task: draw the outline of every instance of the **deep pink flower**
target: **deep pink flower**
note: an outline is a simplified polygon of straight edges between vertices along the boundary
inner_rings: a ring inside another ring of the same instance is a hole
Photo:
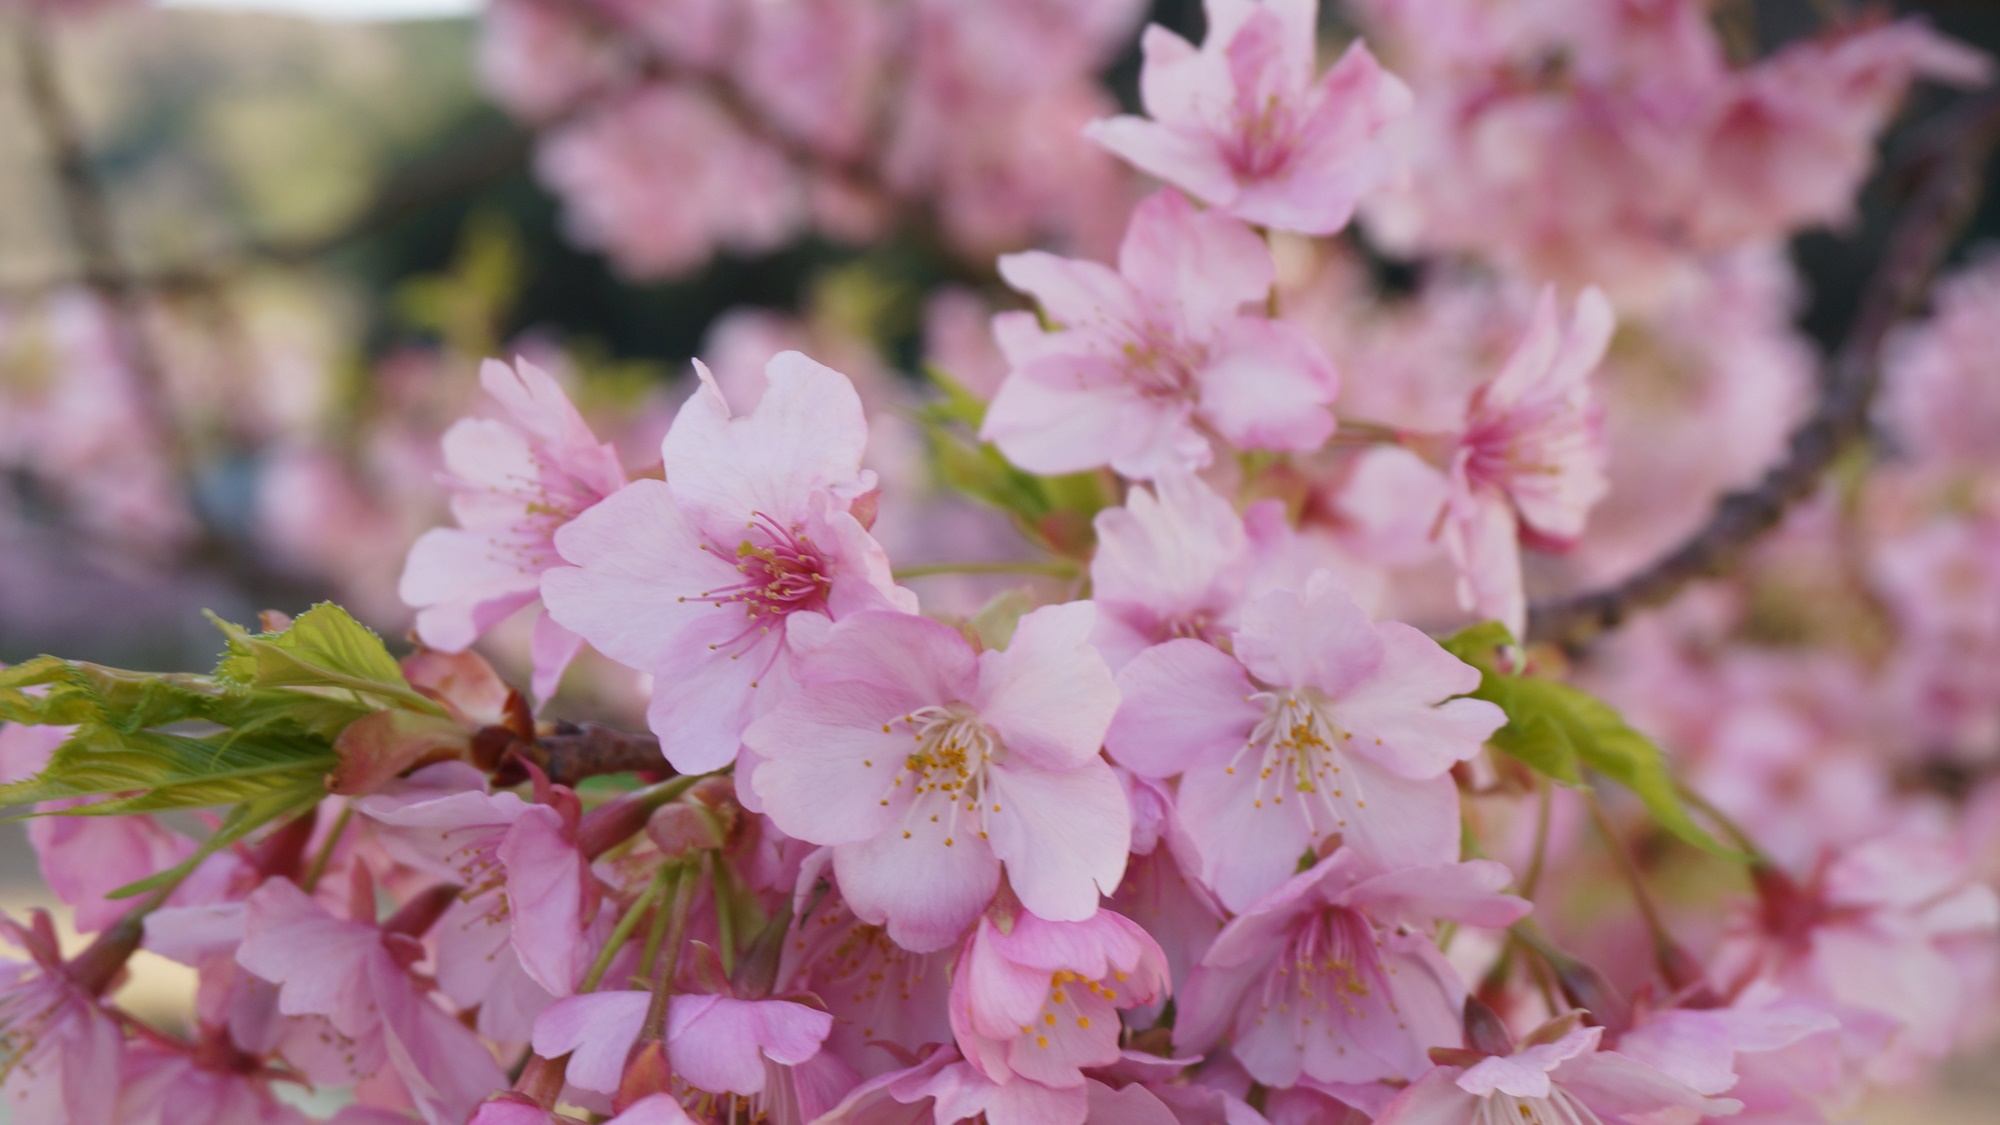
[[[1485,701],[1454,698],[1477,687],[1480,675],[1408,624],[1370,621],[1333,574],[1318,570],[1301,595],[1285,589],[1264,595],[1244,610],[1233,657],[1201,641],[1175,640],[1148,650],[1129,663],[1118,679],[1124,699],[1106,742],[1117,761],[1145,777],[1180,777],[1177,800],[1180,819],[1200,855],[1200,877],[1231,909],[1242,910],[1290,876],[1303,852],[1337,838],[1366,857],[1390,866],[1450,863],[1459,857],[1458,793],[1447,772],[1454,763],[1472,757],[1506,716]]]
[[[458,1125],[481,1099],[506,1082],[491,1054],[471,1030],[429,998],[407,968],[424,955],[420,944],[406,935],[386,933],[368,921],[338,919],[291,882],[273,878],[250,895],[238,961],[246,970],[278,985],[278,1012],[292,1017],[319,1017],[318,1026],[287,1039],[286,1057],[311,1073],[344,1072],[345,1081],[360,1080],[391,1068],[429,1125]],[[319,1066],[294,1054],[307,1049],[325,1053],[329,1058]]]
[[[1460,572],[1459,599],[1462,607],[1507,625],[1519,637],[1526,626],[1526,599],[1522,581],[1519,542],[1525,535],[1556,546],[1573,542],[1582,533],[1588,513],[1608,489],[1599,408],[1587,383],[1609,344],[1615,322],[1607,299],[1593,288],[1578,297],[1574,319],[1566,332],[1559,324],[1553,291],[1544,289],[1528,333],[1493,380],[1474,393],[1450,466],[1451,490],[1443,526],[1445,542]]]
[[[1598,1049],[1604,1028],[1575,1026],[1574,1019],[1555,1022],[1528,1038],[1525,1046],[1509,1056],[1488,1056],[1470,1067],[1436,1066],[1388,1104],[1375,1119],[1376,1125],[1534,1125],[1538,1123],[1600,1122],[1635,1125],[1660,1119],[1653,1114],[1678,1109],[1685,1120],[1735,1115],[1743,1106],[1733,1099],[1706,1097],[1670,1075],[1611,1051]]]
[[[1144,480],[1171,470],[1200,468],[1211,461],[1210,432],[1244,449],[1310,450],[1319,446],[1335,429],[1327,408],[1339,390],[1335,367],[1309,335],[1292,324],[1241,314],[1243,305],[1263,301],[1275,272],[1269,252],[1254,232],[1224,215],[1197,212],[1180,194],[1167,189],[1136,208],[1120,249],[1118,269],[1035,251],[1002,257],[999,270],[1010,285],[1033,296],[1059,330],[1043,334],[1031,313],[996,316],[994,330],[1011,369],[986,414],[982,433],[1015,463],[1035,473],[1071,472],[1107,464],[1122,475]]]
[[[835,876],[849,905],[865,922],[886,923],[892,939],[922,952],[952,944],[993,896],[1004,864],[1011,884],[1028,910],[1054,921],[1083,921],[1097,910],[1099,895],[1117,888],[1131,838],[1128,806],[1110,766],[1097,752],[1117,704],[1117,686],[1090,643],[1095,607],[1081,602],[1044,607],[1023,616],[1007,650],[977,653],[957,629],[914,615],[868,612],[837,625],[796,663],[802,691],[745,732],[746,745],[764,758],[750,780],[772,820],[789,835],[833,847]]]
[[[465,888],[436,924],[438,984],[462,1008],[478,1007],[480,1033],[501,1042],[525,1042],[535,1015],[553,999],[571,993],[595,951],[588,939],[587,924],[596,904],[596,884],[573,840],[574,825],[556,807],[527,803],[513,793],[486,793],[484,775],[462,762],[436,764],[355,803],[355,808],[380,825],[374,834],[398,862]]]
[[[1248,223],[1318,235],[1333,234],[1348,223],[1361,196],[1394,177],[1399,169],[1381,135],[1386,125],[1408,113],[1413,98],[1405,84],[1381,69],[1364,44],[1356,42],[1325,77],[1315,79],[1317,0],[1206,0],[1207,36],[1199,49],[1161,26],[1146,29],[1140,93],[1151,119],[1123,116],[1093,123],[1086,134],[1135,165]]]
[[[648,719],[673,767],[688,774],[716,770],[734,761],[743,729],[791,686],[787,632],[801,616],[822,620],[873,607],[914,612],[915,597],[892,583],[886,556],[849,509],[874,487],[874,474],[859,468],[868,432],[860,401],[847,378],[795,352],[784,352],[768,364],[769,389],[751,414],[735,418],[708,370],[697,364],[701,385],[680,411],[662,446],[667,480],[636,480],[560,531],[557,546],[573,566],[552,568],[543,579],[543,593],[553,617],[616,660],[655,677]]]
[[[1181,1120],[1144,1086],[1132,1085],[1119,1089],[1093,1079],[1073,1086],[1051,1087],[1025,1079],[999,1083],[985,1076],[948,1045],[937,1046],[911,1066],[879,1076],[855,1088],[819,1125],[928,1125],[932,1122],[986,1121],[989,1125],[1126,1125],[1176,1125]]]
[[[1499,892],[1513,877],[1503,864],[1481,861],[1383,871],[1344,848],[1258,901],[1223,928],[1183,990],[1175,1032],[1176,1047],[1187,1053],[1206,1054],[1227,1035],[1235,1055],[1253,1077],[1271,1087],[1290,1087],[1303,1076],[1332,1084],[1418,1077],[1429,1068],[1428,1049],[1459,1046],[1465,987],[1428,935],[1435,922],[1444,920],[1491,928],[1510,926],[1531,909],[1526,901]]]
[[[1121,1010],[1158,1001],[1170,989],[1164,952],[1145,930],[1107,909],[1081,922],[1049,922],[1026,912],[999,920],[983,916],[965,946],[953,971],[950,1007],[952,1028],[958,1046],[974,1069],[1001,1085],[1020,1079],[1058,1088],[1082,1085],[1084,1069],[1112,1064],[1120,1059]]]
[[[669,1002],[665,1041],[674,1076],[696,1090],[749,1097],[765,1094],[768,1077],[766,1060],[787,1067],[801,1066],[817,1055],[833,1023],[828,1013],[788,1000],[744,1000],[712,994],[676,993]],[[640,991],[609,991],[576,995],[557,1002],[535,1019],[534,1051],[549,1059],[569,1054],[568,1082],[581,1089],[610,1094],[617,1092],[630,1051],[641,1032],[651,995]]]
[[[449,652],[461,652],[505,618],[539,601],[542,572],[562,563],[553,541],[559,529],[626,483],[615,448],[598,441],[554,378],[522,359],[514,367],[488,360],[481,370],[481,386],[507,411],[507,419],[462,419],[442,439],[453,511],[460,527],[431,529],[412,546],[399,590],[404,601],[418,609],[416,631],[426,645]],[[533,628],[534,692],[539,701],[552,695],[582,639],[540,613]]]

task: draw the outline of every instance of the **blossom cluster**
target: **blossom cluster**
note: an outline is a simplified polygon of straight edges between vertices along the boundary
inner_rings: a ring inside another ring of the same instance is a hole
[[[235,627],[215,674],[152,676],[43,657],[0,673],[0,793],[38,805],[29,838],[81,948],[44,912],[0,923],[0,1093],[18,1121],[334,1125],[905,1125],[1834,1122],[1872,1088],[1915,1081],[1986,1034],[1999,977],[2000,467],[1991,441],[2000,262],[1975,262],[1891,341],[1874,470],[1806,505],[1726,583],[1697,591],[1585,652],[1529,643],[1532,597],[1627,574],[1773,456],[1811,381],[1781,240],[1848,214],[1881,129],[1917,77],[1981,82],[1987,61],[1917,23],[1845,23],[1754,63],[1735,60],[1696,0],[1372,0],[1354,5],[1369,36],[1323,59],[1317,0],[1208,0],[1201,43],[1156,26],[1141,33],[1140,113],[1120,114],[1093,77],[1138,17],[1131,4],[501,0],[484,29],[486,78],[512,111],[542,124],[540,162],[583,238],[640,275],[788,241],[806,224],[859,240],[918,198],[962,255],[997,257],[995,284],[931,301],[925,393],[838,325],[740,315],[714,334],[656,448],[629,458],[536,355],[485,362],[479,411],[442,431],[434,465],[451,514],[397,559],[414,649],[402,658],[334,605]],[[84,482],[158,456],[57,422],[89,385],[65,383],[0,424],[0,453]],[[188,965],[199,982],[185,1029],[156,1028],[123,1006],[118,989],[137,950]],[[1355,229],[1438,261],[1409,296],[1377,293]],[[174,531],[175,510],[130,488],[108,493]],[[77,349],[102,329],[78,306]]]

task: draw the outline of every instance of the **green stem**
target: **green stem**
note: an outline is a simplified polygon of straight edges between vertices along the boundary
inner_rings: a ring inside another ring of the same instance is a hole
[[[679,882],[689,877],[678,862],[663,865],[653,884],[658,890],[657,896],[663,907],[654,912],[653,921],[643,948],[638,973],[640,979],[650,981],[654,972],[658,953],[663,943],[670,912],[663,906],[670,901],[669,893],[677,893]]]
[[[578,993],[587,993],[596,990],[619,950],[629,939],[641,917],[661,898],[670,868],[663,867],[615,925],[606,943],[590,966],[578,987]]]
[[[1769,865],[1769,858],[1744,829],[1705,796],[1687,782],[1677,780],[1676,785],[1685,801],[1711,820],[1737,843],[1738,848],[1756,862]]]
[[[719,932],[720,957],[725,976],[734,976],[736,950],[735,923],[726,881],[727,870],[716,851],[707,851],[704,856],[714,898]]]
[[[658,957],[652,985],[652,997],[641,1032],[640,1041],[663,1041],[670,1000],[694,890],[698,880],[684,875],[678,880],[664,937],[664,955]]]
[[[1520,896],[1532,901],[1543,873],[1551,823],[1553,795],[1553,786],[1548,778],[1537,774],[1538,799],[1535,833],[1530,863],[1520,883]]]
[[[1078,573],[1078,567],[1073,563],[1065,561],[976,561],[921,564],[894,568],[893,577],[898,580],[942,575],[1021,574],[1043,575],[1066,578],[1073,577]]]
[[[1636,863],[1628,851],[1593,790],[1586,788],[1580,791],[1596,828],[1603,838],[1621,874],[1630,887],[1635,902],[1650,932],[1658,959],[1664,966],[1676,945]]]
[[[311,895],[328,868],[337,846],[352,819],[354,811],[352,804],[347,804],[343,808],[327,836],[315,854],[299,886],[306,894]]]

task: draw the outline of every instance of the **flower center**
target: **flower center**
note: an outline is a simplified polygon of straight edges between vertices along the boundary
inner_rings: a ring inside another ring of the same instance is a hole
[[[1194,385],[1191,372],[1202,364],[1203,357],[1199,348],[1175,338],[1173,333],[1150,324],[1141,330],[1139,336],[1122,344],[1120,348],[1121,366],[1126,382],[1145,398],[1155,400],[1174,400],[1191,397]]]
[[[1098,1038],[1116,1037],[1118,1027],[1115,980],[1110,986],[1095,980],[1087,980],[1068,970],[1058,970],[1052,974],[1050,989],[1033,1024],[1020,1026],[1020,1035],[1033,1039],[1038,1048],[1044,1049],[1070,1035],[1089,1035],[1094,1027]],[[1117,980],[1124,979],[1124,973],[1118,973]]]
[[[1244,180],[1255,180],[1270,177],[1280,172],[1292,161],[1296,148],[1297,116],[1277,91],[1263,91],[1248,94],[1238,99],[1233,130],[1227,135],[1223,155],[1231,170]]]
[[[1250,697],[1265,706],[1265,714],[1226,769],[1231,776],[1251,767],[1258,771],[1253,797],[1255,808],[1275,810],[1295,808],[1315,841],[1343,830],[1354,811],[1366,808],[1360,781],[1350,768],[1345,745],[1354,735],[1339,728],[1320,693],[1308,689],[1301,691],[1261,691]]]
[[[1524,1098],[1498,1093],[1481,1100],[1470,1125],[1603,1125],[1602,1119],[1561,1088],[1552,1088],[1549,1096],[1541,1098]]]
[[[830,585],[826,562],[801,529],[786,526],[759,511],[747,525],[747,535],[734,550],[734,566],[742,580],[729,586],[705,591],[693,599],[720,605],[741,605],[752,622],[805,610],[824,611]]]
[[[1372,926],[1357,911],[1335,906],[1318,913],[1293,932],[1285,954],[1275,961],[1265,981],[1264,1011],[1295,1004],[1332,1016],[1337,1004],[1341,1015],[1352,1018],[1364,1015],[1357,1002],[1383,983],[1379,941]],[[1334,1023],[1323,1018],[1320,1025],[1330,1034]]]
[[[943,844],[951,847],[956,841],[961,814],[973,820],[980,839],[985,839],[987,816],[1002,811],[998,803],[988,804],[985,796],[987,768],[1005,756],[1004,746],[964,703],[925,706],[882,726],[885,733],[900,725],[909,732],[915,745],[900,764],[882,801],[886,806],[893,792],[906,786],[911,795],[903,837],[914,838],[907,818],[927,816],[930,822],[944,825]]]

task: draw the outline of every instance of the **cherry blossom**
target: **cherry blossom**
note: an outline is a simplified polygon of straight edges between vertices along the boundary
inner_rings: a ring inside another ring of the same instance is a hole
[[[1026,909],[1052,921],[1083,922],[1121,879],[1131,832],[1126,800],[1110,767],[1097,753],[1119,698],[1109,670],[1088,643],[1096,613],[1087,602],[1045,607],[1023,617],[1007,650],[976,652],[956,630],[924,618],[876,611],[837,624],[797,661],[801,692],[753,726],[744,739],[763,759],[750,780],[776,826],[788,833],[833,848],[834,870],[848,904],[863,921],[886,924],[891,938],[907,948],[926,952],[952,943],[993,896],[1003,870]]]
[[[735,418],[706,367],[698,367],[702,385],[682,408],[662,445],[667,481],[636,480],[560,531],[556,545],[570,565],[546,573],[542,590],[554,618],[615,659],[655,677],[648,718],[671,764],[683,772],[708,772],[734,760],[742,730],[789,689],[788,630],[801,617],[822,620],[869,608],[915,609],[914,598],[891,581],[886,558],[851,510],[874,488],[873,474],[858,467],[868,433],[859,400],[845,377],[792,351],[773,358],[767,369],[770,387],[754,412]]]
[[[1401,865],[1451,862],[1459,853],[1457,793],[1447,774],[1453,764],[1473,756],[1506,716],[1485,701],[1453,698],[1478,687],[1479,675],[1407,624],[1371,622],[1331,572],[1318,571],[1301,594],[1279,589],[1246,607],[1231,656],[1199,640],[1173,640],[1142,653],[1118,676],[1124,700],[1106,740],[1116,761],[1144,777],[1179,777],[1178,814],[1200,855],[1200,878],[1233,910],[1241,910],[1285,881],[1306,849],[1339,841],[1378,862]]]
[[[1381,68],[1365,45],[1357,42],[1323,78],[1314,78],[1318,0],[1206,0],[1207,36],[1199,50],[1164,27],[1147,28],[1140,92],[1151,119],[1123,116],[1093,123],[1088,135],[1121,157],[1247,223],[1317,235],[1331,234],[1346,226],[1360,198],[1399,172],[1382,131],[1410,110],[1411,91]]]
[[[1058,330],[1044,333],[1028,313],[1001,314],[993,329],[1011,368],[983,420],[982,434],[1019,466],[1040,473],[1070,472],[1105,464],[1126,476],[1145,480],[1177,468],[1198,469],[1213,459],[1212,434],[1244,448],[1306,450],[1319,446],[1335,428],[1326,409],[1339,390],[1335,368],[1308,336],[1291,324],[1242,314],[1242,306],[1264,300],[1274,277],[1270,254],[1251,230],[1226,216],[1199,211],[1171,189],[1153,196],[1135,210],[1120,249],[1118,269],[1035,251],[1002,257],[999,269],[1010,285],[1034,297]]]
[[[481,369],[481,385],[506,411],[509,419],[464,419],[445,434],[444,449],[454,512],[460,527],[429,530],[412,548],[399,590],[405,602],[420,608],[416,630],[427,645],[449,652],[463,651],[504,618],[539,601],[541,573],[562,563],[553,540],[562,527],[624,485],[625,477],[615,449],[598,441],[554,378],[523,359],[512,367],[491,360]],[[581,647],[582,639],[538,611],[534,627],[534,694],[543,701],[553,694],[565,669]]]

